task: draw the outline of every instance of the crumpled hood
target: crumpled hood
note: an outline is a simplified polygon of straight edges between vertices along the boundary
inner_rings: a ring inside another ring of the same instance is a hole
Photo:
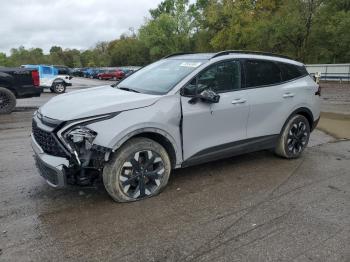
[[[122,111],[149,106],[157,101],[161,96],[144,94],[126,91],[111,87],[112,86],[102,86],[100,87],[90,88],[59,95],[50,100],[40,108],[40,112],[44,116],[54,119],[65,121],[109,113]]]

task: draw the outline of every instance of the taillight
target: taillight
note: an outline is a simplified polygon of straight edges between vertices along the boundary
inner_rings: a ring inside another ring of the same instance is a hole
[[[322,86],[318,85],[318,88],[316,92],[315,91],[315,95],[321,96],[321,87]]]
[[[34,86],[38,87],[40,86],[40,82],[39,73],[37,70],[33,70],[32,72],[32,76],[33,84]]]

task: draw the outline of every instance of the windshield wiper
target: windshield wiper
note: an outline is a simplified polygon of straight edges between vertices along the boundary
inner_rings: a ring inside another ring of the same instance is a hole
[[[140,92],[134,89],[125,87],[116,87],[119,89],[131,92],[140,93]]]

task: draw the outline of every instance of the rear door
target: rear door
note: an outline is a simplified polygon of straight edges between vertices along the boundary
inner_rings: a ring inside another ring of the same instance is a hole
[[[246,87],[249,92],[248,97],[250,104],[250,110],[247,127],[247,138],[252,138],[261,137],[279,134],[282,127],[288,116],[291,112],[291,108],[293,103],[293,98],[295,93],[290,87],[290,83],[283,83],[282,73],[277,63],[269,60],[251,59],[246,59],[244,62],[246,81]]]
[[[193,93],[199,93],[206,89],[211,89],[220,95],[220,102],[209,104],[199,100],[194,103],[191,96],[182,96],[181,100],[183,116],[183,124],[182,128],[183,136],[183,148],[184,160],[203,157],[212,155],[226,147],[232,142],[242,140],[246,138],[246,126],[249,110],[249,106],[247,94],[247,90],[241,90],[241,70],[240,61],[236,60],[232,60],[218,63],[210,66],[202,71],[189,85],[189,90],[194,90]]]

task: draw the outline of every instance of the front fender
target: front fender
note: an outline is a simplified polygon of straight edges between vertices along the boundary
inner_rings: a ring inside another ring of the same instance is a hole
[[[122,112],[115,117],[107,120],[90,124],[87,126],[98,133],[98,134],[94,142],[95,144],[109,148],[115,151],[127,140],[136,135],[143,133],[153,133],[160,134],[169,141],[172,145],[176,154],[176,160],[177,164],[182,161],[181,139],[180,130],[181,113],[180,104],[176,96],[164,97],[155,104],[149,107],[141,108]]]

